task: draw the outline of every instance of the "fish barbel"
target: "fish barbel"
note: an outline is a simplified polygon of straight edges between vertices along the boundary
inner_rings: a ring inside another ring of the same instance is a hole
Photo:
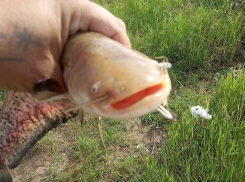
[[[138,117],[157,109],[162,113],[164,117],[171,119],[175,118],[174,114],[169,111],[165,108],[171,89],[171,81],[168,73],[165,67],[169,67],[170,63],[160,63],[135,50],[129,49],[117,42],[100,34],[91,32],[87,33],[77,34],[70,37],[63,54],[62,63],[64,70],[63,76],[69,92],[64,94],[47,96],[47,90],[44,89],[46,96],[42,97],[42,92],[39,92],[38,84],[34,89],[34,97],[38,101],[46,101],[63,99],[67,99],[76,104],[76,107],[67,110],[70,111],[78,108],[89,113],[99,116],[114,119],[128,119]],[[39,84],[42,85],[41,81]]]

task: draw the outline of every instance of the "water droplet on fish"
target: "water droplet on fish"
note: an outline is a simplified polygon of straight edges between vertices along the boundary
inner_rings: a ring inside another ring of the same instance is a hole
[[[154,80],[155,79],[151,76],[148,76],[147,78],[147,82],[148,80],[149,82]]]

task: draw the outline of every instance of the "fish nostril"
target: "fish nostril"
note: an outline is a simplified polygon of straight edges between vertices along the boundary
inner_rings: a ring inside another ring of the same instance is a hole
[[[159,66],[157,70],[153,70],[153,72],[152,73],[154,78],[155,78],[159,77],[162,73],[162,71],[160,67]]]
[[[115,93],[115,92],[110,91],[106,91],[104,95],[107,95],[109,99],[110,98],[114,98],[116,94]]]
[[[116,94],[121,94],[124,90],[125,92],[125,87],[123,86],[116,89]]]

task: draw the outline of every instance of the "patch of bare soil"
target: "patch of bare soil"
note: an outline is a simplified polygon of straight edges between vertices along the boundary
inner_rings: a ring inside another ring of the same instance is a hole
[[[156,129],[157,130],[152,130],[149,126],[145,126],[141,125],[141,126],[134,124],[128,132],[127,130],[127,136],[128,142],[127,140],[127,145],[122,145],[118,147],[112,146],[107,147],[108,151],[112,151],[109,155],[109,160],[122,160],[128,157],[129,156],[134,156],[143,153],[149,156],[158,154],[159,150],[161,147],[164,142],[165,144],[165,139],[167,135],[167,133],[166,129],[162,128]]]
[[[139,155],[143,153],[148,156],[157,154],[160,148],[165,141],[166,135],[167,137],[167,132],[164,128],[160,128],[152,130],[149,126],[144,126],[138,122],[132,125],[130,130],[126,132],[127,137],[127,141],[120,145],[112,146],[106,146],[108,151],[107,155],[109,164],[111,160],[112,161],[122,161],[129,156],[135,156]],[[23,159],[19,166],[13,170],[11,172],[13,178],[13,182],[42,182],[47,180],[47,176],[48,171],[52,168],[52,162],[53,160],[51,155],[49,155],[49,152],[45,153],[36,150],[33,152],[29,151]],[[71,165],[68,160],[64,154],[67,149],[64,145],[60,145],[59,149],[58,154],[65,158],[64,159],[61,165],[60,163],[58,169],[60,171],[67,168],[70,168]],[[56,130],[58,134],[58,138],[68,140],[69,143],[69,140],[64,132],[68,126],[64,125]]]
[[[34,149],[34,151],[32,150],[28,151],[24,158],[22,160],[18,167],[12,170],[10,170],[13,180],[13,182],[43,182],[47,180],[47,174],[49,170],[51,170],[53,163],[52,153],[51,150],[49,151]],[[57,130],[56,129],[58,139],[56,141],[60,146],[58,151],[58,155],[63,159],[59,161],[59,164],[55,166],[57,171],[61,171],[66,167],[67,163],[68,160],[66,155],[65,154],[66,147],[61,145],[61,144],[64,139],[63,134],[64,136],[64,131],[67,127],[67,123],[59,126]],[[53,132],[55,131],[51,131],[49,132]]]
[[[39,153],[33,154],[32,154],[29,152],[21,162],[19,166],[13,170],[10,171],[12,175],[13,179],[13,182],[39,182],[46,178],[46,174],[48,171],[51,165],[51,159],[47,158],[47,156],[45,156]]]

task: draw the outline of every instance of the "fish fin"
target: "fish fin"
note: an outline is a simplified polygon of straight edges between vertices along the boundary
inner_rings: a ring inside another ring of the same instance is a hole
[[[19,92],[8,91],[4,101],[3,107],[1,108],[0,119],[0,164],[6,164],[10,169],[14,168],[19,165],[22,158],[29,149],[48,132],[59,125],[66,122],[69,119],[78,115],[78,111],[67,113],[63,113],[67,108],[74,107],[74,104],[67,100],[62,100],[42,103],[38,103],[34,101],[31,94]]]
[[[7,166],[0,166],[0,181],[3,182],[12,182],[12,180],[13,182],[12,177]]]
[[[59,98],[65,99],[67,96],[67,94],[63,95],[63,89],[59,82],[57,80],[48,78],[49,79],[43,79],[37,82],[34,86],[32,91],[32,95],[35,101],[40,102],[56,100],[61,99]],[[55,97],[58,96],[60,97]]]

